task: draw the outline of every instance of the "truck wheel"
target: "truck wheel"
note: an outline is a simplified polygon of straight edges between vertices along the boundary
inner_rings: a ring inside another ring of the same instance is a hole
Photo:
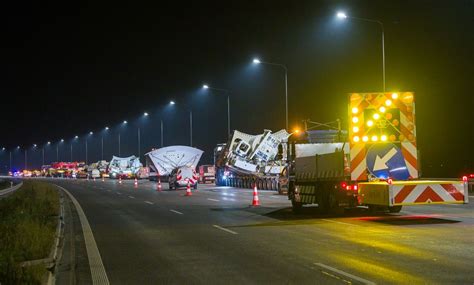
[[[392,206],[388,207],[389,212],[392,213],[399,213],[401,211],[402,207],[403,206]]]
[[[292,199],[292,209],[294,213],[300,213],[302,208],[302,202],[297,202]]]

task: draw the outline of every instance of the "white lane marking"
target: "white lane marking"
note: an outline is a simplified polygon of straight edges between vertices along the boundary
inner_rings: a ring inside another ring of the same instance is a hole
[[[342,224],[345,225],[356,226],[358,225],[342,222],[337,221],[326,219],[321,219],[321,220],[334,223]]]
[[[474,196],[467,196],[470,198],[474,198]]]
[[[128,196],[129,198],[134,199],[136,198],[132,196]]]
[[[219,200],[210,198],[207,198],[207,200],[218,202],[219,202]]]
[[[123,194],[119,192],[115,192],[117,193],[116,194],[121,195]]]
[[[214,225],[212,226],[216,228],[232,234],[237,235],[238,233],[234,231],[228,229],[217,225]]]
[[[93,284],[101,285],[110,284],[96,243],[94,238],[93,233],[87,218],[82,208],[78,202],[69,191],[64,188],[60,186],[56,185],[66,193],[72,201],[74,205],[79,216],[84,237],[88,259],[90,267]]]
[[[183,213],[178,211],[174,210],[171,209],[170,211],[175,213],[178,214],[183,215]]]
[[[281,198],[278,196],[272,195],[274,196],[269,196],[272,198]]]
[[[149,201],[143,201],[148,204],[152,205],[155,204]]]
[[[331,272],[336,274],[341,275],[354,281],[361,282],[359,283],[370,285],[375,285],[376,283],[351,274],[343,271],[321,263],[314,263],[314,265],[315,265],[326,270],[331,271]]]

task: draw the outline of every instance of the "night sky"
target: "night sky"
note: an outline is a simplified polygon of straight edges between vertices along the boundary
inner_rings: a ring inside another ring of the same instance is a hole
[[[70,144],[73,142],[73,160],[85,160],[85,139],[89,140],[89,162],[100,159],[100,138],[104,135],[104,156],[108,161],[113,154],[118,154],[118,133],[122,134],[121,156],[137,154],[137,127],[142,131],[142,153],[160,145],[160,119],[164,120],[164,145],[189,144],[189,110],[193,111],[193,145],[205,151],[203,162],[211,162],[213,147],[227,138],[226,94],[200,89],[203,83],[231,91],[232,128],[251,133],[260,133],[264,129],[278,130],[284,127],[284,71],[276,67],[250,64],[254,56],[266,61],[285,64],[288,68],[290,128],[301,127],[303,118],[325,123],[340,118],[347,127],[347,93],[382,91],[382,56],[380,27],[376,24],[347,19],[341,22],[334,17],[336,11],[343,10],[350,16],[377,19],[384,23],[385,36],[387,91],[414,91],[416,96],[417,138],[423,175],[427,177],[457,177],[466,172],[474,172],[474,101],[473,97],[474,59],[474,1],[313,1],[202,1],[167,3],[130,1],[126,3],[95,1],[29,2],[13,1],[2,5],[1,63],[0,160],[0,173],[8,167],[8,151],[20,145],[22,150],[13,152],[14,167],[24,167],[24,148],[28,149],[29,165],[39,167],[41,163],[41,149],[48,140],[53,143],[45,148],[46,162],[56,161],[56,144],[62,137],[66,141],[59,145],[60,160],[70,160]],[[168,100],[176,100],[176,106],[167,106]],[[141,117],[144,111],[150,112],[149,118]],[[102,130],[106,125],[112,128],[106,133]],[[126,126],[121,125],[122,120],[129,120]],[[81,138],[72,142],[75,134]],[[32,149],[34,142],[39,148]]]

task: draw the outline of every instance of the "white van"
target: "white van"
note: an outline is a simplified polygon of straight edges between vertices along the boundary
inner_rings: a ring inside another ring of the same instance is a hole
[[[197,186],[199,177],[196,172],[194,168],[192,168],[184,166],[184,167],[177,168],[172,171],[169,177],[169,189],[176,189],[180,187],[187,187],[188,184],[195,189],[197,189]]]

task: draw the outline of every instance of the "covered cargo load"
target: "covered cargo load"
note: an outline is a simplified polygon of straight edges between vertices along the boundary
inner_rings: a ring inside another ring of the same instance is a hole
[[[204,151],[192,147],[186,146],[171,146],[157,149],[152,151],[145,154],[147,166],[149,167],[149,176],[150,180],[154,180],[157,177],[169,176],[173,170],[178,168],[185,167],[191,168],[195,170]]]

